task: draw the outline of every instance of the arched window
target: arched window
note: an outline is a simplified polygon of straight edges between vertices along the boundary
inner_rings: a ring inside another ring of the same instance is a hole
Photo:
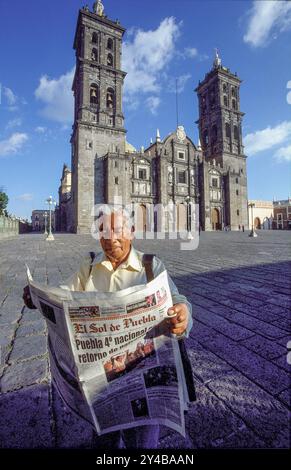
[[[238,127],[236,126],[234,126],[234,138],[237,142],[239,139],[239,134]]]
[[[236,99],[236,90],[233,86],[231,90],[232,97],[235,97]]]
[[[227,138],[230,138],[231,136],[231,132],[230,125],[231,124],[227,123],[225,125],[225,133]]]
[[[106,107],[109,109],[113,109],[114,107],[114,90],[110,88],[107,89],[106,103]]]
[[[215,105],[215,92],[213,88],[210,93],[210,105],[213,106]]]
[[[206,106],[207,108],[206,103],[206,97],[205,94],[202,98],[201,104],[202,102],[202,113],[205,113],[206,111]]]
[[[226,93],[227,93],[227,85],[225,84],[223,84],[223,92]]]
[[[234,99],[232,99],[232,107],[233,109],[237,109],[236,100]]]
[[[92,35],[92,42],[93,44],[97,44],[98,42],[98,35],[95,31]]]
[[[96,48],[93,48],[92,51],[91,56],[91,60],[97,62],[98,60],[98,52]]]
[[[228,99],[226,95],[225,96],[224,94],[223,99],[224,106],[228,107]]]
[[[90,87],[90,104],[94,105],[98,105],[98,86],[96,84],[92,84]]]
[[[209,140],[208,131],[206,130],[204,130],[203,135],[203,141],[205,146],[207,146],[209,142]]]
[[[110,37],[107,42],[107,49],[112,50],[113,50],[113,41]]]
[[[212,137],[212,141],[215,142],[216,142],[217,138],[217,127],[218,126],[214,125],[212,127],[212,133],[211,131]]]
[[[108,54],[107,57],[107,65],[109,66],[113,66],[113,58],[112,54]]]

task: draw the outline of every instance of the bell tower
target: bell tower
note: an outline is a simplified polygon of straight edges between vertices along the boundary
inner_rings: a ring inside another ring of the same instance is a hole
[[[122,110],[122,92],[124,79],[126,75],[121,69],[122,40],[125,30],[118,21],[112,21],[105,16],[103,3],[99,0],[94,3],[92,12],[88,7],[82,8],[79,13],[74,43],[74,47],[76,55],[76,69],[72,87],[74,95],[74,122],[71,140],[72,148],[72,199],[74,210],[74,230],[79,233],[89,233],[93,219],[91,215],[92,208],[95,204],[104,202],[104,172],[103,157],[110,152],[125,153],[125,139],[124,118]]]
[[[242,138],[242,119],[244,114],[240,109],[240,87],[241,81],[238,76],[222,65],[222,61],[216,50],[212,69],[206,75],[204,79],[195,90],[198,94],[199,106],[199,117],[198,124],[204,162],[221,166],[224,176],[222,202],[224,206],[224,224],[235,230],[248,226],[247,213],[247,187],[246,158]],[[209,201],[209,208],[211,203],[216,201]]]
[[[220,163],[226,163],[229,156],[240,158],[245,158],[242,140],[242,132],[241,127],[243,114],[240,109],[240,87],[241,81],[236,74],[231,73],[229,69],[223,66],[216,50],[213,66],[211,70],[199,84],[195,91],[197,92],[199,101],[199,133],[203,151],[206,159],[214,158]]]

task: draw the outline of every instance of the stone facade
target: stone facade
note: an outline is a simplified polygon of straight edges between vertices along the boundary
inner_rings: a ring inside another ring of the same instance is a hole
[[[126,73],[121,70],[122,40],[125,30],[118,22],[109,20],[101,10],[95,9],[93,13],[86,7],[79,11],[74,47],[76,54],[76,71],[73,83],[75,103],[75,116],[71,141],[72,147],[72,231],[79,233],[89,233],[94,219],[92,209],[97,203],[113,203],[117,196],[123,204],[139,203],[141,211],[140,229],[150,222],[144,212],[146,203],[176,204],[180,229],[189,225],[188,203],[198,203],[201,230],[221,230],[228,226],[235,231],[248,224],[246,158],[243,151],[241,124],[243,114],[240,110],[239,93],[240,79],[222,66],[217,55],[211,70],[197,88],[199,103],[199,132],[202,145],[195,145],[180,125],[162,141],[158,133],[154,143],[138,152],[126,142],[126,134],[122,109],[123,83]],[[165,229],[169,229],[169,220]]]
[[[61,182],[59,189],[59,203],[56,209],[56,230],[62,232],[72,232],[73,230],[72,222],[73,218],[73,210],[71,194],[72,186],[72,174],[70,169],[64,164],[62,173]]]
[[[291,230],[291,199],[289,198],[286,200],[281,200],[275,201],[273,202],[274,208],[274,212],[273,229],[284,230]]]
[[[47,232],[49,228],[49,210],[34,210],[33,209],[31,218],[32,222],[32,231],[37,232],[44,232],[45,230],[45,224],[46,226]],[[51,217],[52,231],[55,231],[55,212],[53,209],[51,212]]]
[[[249,229],[252,229],[252,216],[253,218],[253,224],[255,229],[262,229],[269,230],[273,228],[274,214],[273,201],[252,200],[248,200],[248,205]]]

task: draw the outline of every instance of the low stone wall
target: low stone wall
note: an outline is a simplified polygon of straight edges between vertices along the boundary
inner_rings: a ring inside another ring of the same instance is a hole
[[[0,239],[15,236],[19,234],[19,220],[3,216],[0,215]]]

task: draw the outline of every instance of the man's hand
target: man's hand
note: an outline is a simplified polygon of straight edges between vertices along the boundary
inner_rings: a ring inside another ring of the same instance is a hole
[[[35,305],[33,303],[31,298],[29,286],[28,285],[24,287],[23,292],[23,297],[22,297],[25,304],[29,309],[36,309]]]
[[[172,333],[178,335],[179,335],[183,334],[186,330],[188,325],[189,317],[188,309],[186,304],[184,303],[180,303],[174,305],[168,309],[168,313],[171,332]]]

